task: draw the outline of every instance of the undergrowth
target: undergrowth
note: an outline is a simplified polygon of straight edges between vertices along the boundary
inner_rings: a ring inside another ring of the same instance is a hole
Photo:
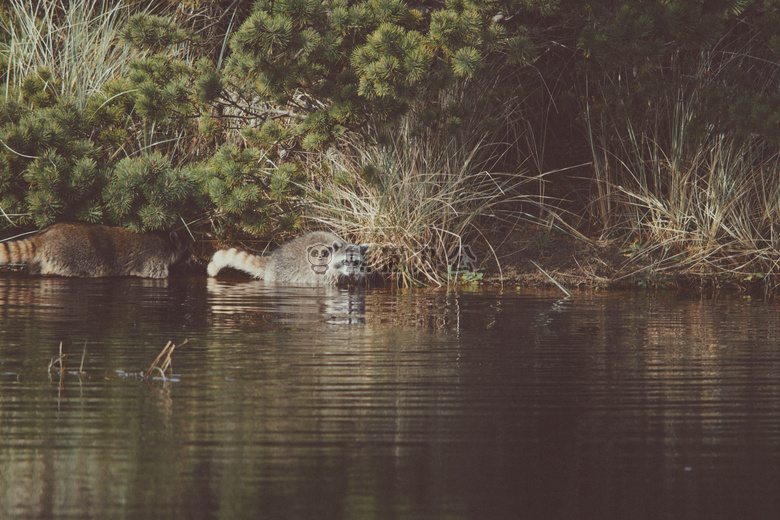
[[[523,172],[499,172],[490,168],[500,162],[486,150],[491,146],[480,139],[461,141],[454,137],[446,138],[430,133],[416,135],[406,125],[384,144],[356,145],[329,154],[331,176],[316,185],[308,185],[308,195],[314,201],[308,206],[306,217],[339,233],[372,244],[372,266],[402,285],[413,285],[420,282],[443,284],[453,282],[453,273],[460,273],[464,279],[474,279],[477,264],[486,259],[476,257],[476,244],[490,244],[488,230],[517,223],[518,219],[531,216],[529,211],[545,208],[538,196],[524,195],[523,186],[540,180]],[[495,255],[488,245],[487,254]]]
[[[602,167],[615,167],[617,172],[600,171],[600,176],[621,180],[610,184],[610,206],[620,209],[620,218],[613,224],[619,232],[633,238],[632,256],[650,259],[656,273],[668,272],[701,276],[724,275],[753,279],[758,277],[770,279],[780,273],[780,255],[778,248],[780,233],[780,153],[763,139],[740,138],[710,131],[691,134],[688,129],[693,115],[692,106],[678,102],[669,132],[672,140],[665,146],[651,135],[637,135],[628,121],[622,141],[626,153],[616,161],[601,163]]]

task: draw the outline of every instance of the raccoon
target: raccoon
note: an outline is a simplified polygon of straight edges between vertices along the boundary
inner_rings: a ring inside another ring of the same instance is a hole
[[[186,259],[189,255],[186,249],[176,239],[174,234],[168,237],[157,234],[138,234],[124,228],[80,223],[59,223],[46,228],[26,239],[0,243],[0,264],[27,264],[30,273],[35,274],[82,277],[135,276],[146,278],[167,278],[172,266]]]
[[[215,277],[222,268],[229,267],[243,271],[258,279],[294,285],[334,285],[342,283],[353,283],[362,281],[366,277],[365,254],[369,247],[367,244],[356,245],[345,242],[333,233],[321,231],[306,234],[282,245],[267,256],[261,257],[234,248],[216,251],[207,267],[208,276]]]

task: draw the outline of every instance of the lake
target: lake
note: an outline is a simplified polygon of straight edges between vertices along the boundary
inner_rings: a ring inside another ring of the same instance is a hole
[[[554,291],[277,287],[256,281],[31,278],[9,274],[0,279],[0,518],[7,519],[611,519],[780,518],[780,307],[771,303],[736,297],[720,300],[664,294],[582,292],[567,300]],[[169,370],[146,372],[169,341],[176,345]]]

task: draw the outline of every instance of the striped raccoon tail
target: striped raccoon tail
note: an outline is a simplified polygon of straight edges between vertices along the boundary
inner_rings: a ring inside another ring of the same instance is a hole
[[[218,250],[212,257],[208,265],[207,269],[209,277],[216,277],[219,272],[224,268],[231,268],[245,272],[258,279],[263,279],[267,262],[267,258],[258,256],[235,248]]]
[[[27,238],[29,239],[4,242],[0,242],[0,265],[11,264],[27,264],[34,260],[36,253],[38,241],[34,238]]]

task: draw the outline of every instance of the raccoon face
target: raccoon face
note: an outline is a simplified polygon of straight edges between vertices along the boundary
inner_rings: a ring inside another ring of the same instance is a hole
[[[359,280],[366,276],[365,258],[365,254],[369,247],[368,243],[358,245],[339,242],[332,243],[333,257],[331,268],[338,272],[341,277]]]

